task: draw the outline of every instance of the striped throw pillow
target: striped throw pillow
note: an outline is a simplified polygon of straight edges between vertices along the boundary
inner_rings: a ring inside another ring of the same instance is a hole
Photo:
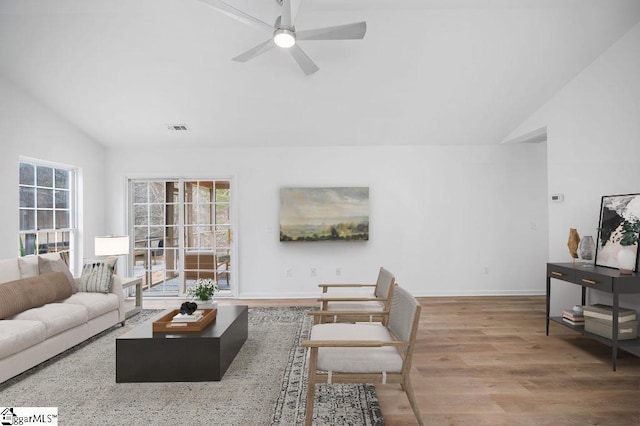
[[[96,261],[85,263],[82,270],[78,291],[83,292],[93,292],[110,293],[113,280],[114,269],[117,258],[112,259]]]

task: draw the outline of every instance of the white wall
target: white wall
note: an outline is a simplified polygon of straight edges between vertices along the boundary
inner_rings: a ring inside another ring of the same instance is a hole
[[[640,192],[640,24],[638,24],[587,68],[511,135],[515,136],[546,125],[548,129],[548,176],[550,193],[563,193],[566,199],[562,204],[549,203],[549,260],[555,262],[571,262],[566,244],[570,227],[575,227],[581,235],[597,235],[601,196]],[[552,307],[552,312],[556,313],[579,302],[578,287],[557,283],[554,279]],[[625,298],[620,304],[638,309],[640,305],[640,298]],[[608,298],[598,295],[592,301],[607,302]]]
[[[170,150],[110,149],[107,165],[109,203],[108,228],[110,232],[125,232],[125,183],[127,177],[234,177],[238,188],[233,200],[237,209],[239,254],[239,297],[291,297],[318,296],[318,282],[351,282],[374,281],[380,265],[394,272],[399,283],[418,295],[486,295],[543,293],[545,272],[542,267],[547,257],[546,144],[524,144],[508,146],[454,147],[390,147],[207,149],[176,149]],[[370,241],[364,242],[280,243],[278,234],[279,188],[286,186],[370,186]],[[286,268],[293,268],[293,277],[285,278]],[[318,269],[318,277],[310,277],[311,267]],[[335,276],[335,267],[341,267],[342,276]]]
[[[104,148],[12,84],[0,77],[0,138],[2,154],[0,158],[0,198],[2,205],[0,209],[0,246],[0,258],[17,257],[19,253],[18,238],[19,219],[18,210],[18,172],[19,156],[24,156],[82,168],[83,180],[83,188],[81,192],[83,197],[82,209],[84,213],[81,226],[80,245],[85,247],[84,253],[80,252],[80,258],[93,256],[93,236],[104,233]]]

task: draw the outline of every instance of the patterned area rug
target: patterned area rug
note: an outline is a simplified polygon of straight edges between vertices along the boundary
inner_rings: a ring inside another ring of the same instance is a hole
[[[316,385],[314,408],[314,417],[313,424],[317,426],[322,425],[330,426],[337,425],[384,425],[382,414],[379,407],[374,385],[340,384],[325,385]],[[306,404],[308,358],[305,350],[299,343],[308,339],[312,324],[312,318],[305,314],[306,318],[302,318],[301,325],[296,334],[295,343],[290,350],[287,364],[282,382],[282,389],[276,404],[273,425],[297,425],[304,424]]]
[[[58,406],[61,425],[119,425],[142,424],[167,425],[183,424],[196,425],[295,425],[303,424],[306,392],[306,359],[304,349],[299,347],[299,342],[307,338],[311,325],[311,319],[306,313],[306,308],[250,308],[249,313],[249,337],[220,382],[172,383],[115,383],[115,338],[136,325],[157,315],[160,311],[146,310],[129,320],[124,328],[117,326],[0,385],[0,406]],[[361,385],[324,385],[317,388],[314,425],[381,425],[383,422],[373,386]]]

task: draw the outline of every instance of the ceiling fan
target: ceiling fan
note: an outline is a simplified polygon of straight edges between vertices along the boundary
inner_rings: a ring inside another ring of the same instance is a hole
[[[220,0],[199,0],[203,3],[233,18],[250,26],[269,31],[273,37],[231,59],[238,62],[246,62],[276,46],[283,49],[287,49],[304,73],[309,76],[319,70],[318,66],[314,63],[298,44],[297,42],[303,40],[338,40],[363,39],[366,32],[366,21],[336,26],[297,31],[294,25],[291,0],[275,0],[282,5],[282,13],[272,26]]]

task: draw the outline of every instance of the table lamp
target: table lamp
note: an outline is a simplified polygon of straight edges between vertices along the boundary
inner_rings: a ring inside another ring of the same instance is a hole
[[[129,246],[129,236],[127,235],[121,236],[111,235],[107,236],[95,236],[95,256],[117,256],[129,254],[130,247]],[[117,264],[117,259],[114,268],[114,273],[116,272]]]

